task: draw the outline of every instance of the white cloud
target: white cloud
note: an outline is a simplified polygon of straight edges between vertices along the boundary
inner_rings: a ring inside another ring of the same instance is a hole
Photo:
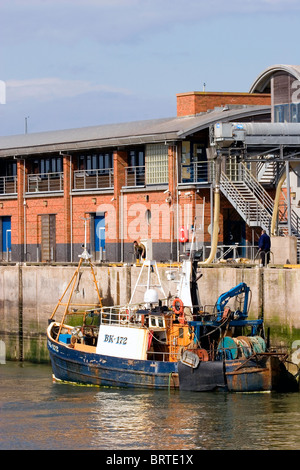
[[[129,95],[131,93],[129,90],[121,88],[116,88],[99,84],[95,84],[85,80],[66,80],[58,78],[36,78],[38,79],[18,80],[10,80],[6,81],[7,98],[7,102],[12,102],[21,101],[25,99],[34,99],[38,101],[48,101],[59,98],[64,98],[73,97],[93,92],[114,93],[125,95]]]

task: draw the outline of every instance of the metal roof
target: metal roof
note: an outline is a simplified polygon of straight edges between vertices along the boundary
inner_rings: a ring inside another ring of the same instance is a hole
[[[157,119],[79,128],[9,136],[0,137],[0,157],[22,156],[50,152],[69,152],[83,149],[102,148],[142,144],[181,140],[219,121],[231,121],[270,113],[270,106],[245,106],[227,106],[223,108],[216,108],[208,112],[190,116]]]
[[[278,65],[273,65],[265,69],[256,79],[253,83],[250,88],[249,93],[263,93],[266,88],[269,84],[271,77],[274,73],[282,71],[290,74],[295,77],[295,79],[300,81],[300,65],[288,65],[280,64]]]

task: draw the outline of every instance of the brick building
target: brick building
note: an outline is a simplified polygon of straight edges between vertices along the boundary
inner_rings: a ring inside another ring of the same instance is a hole
[[[211,124],[222,121],[271,121],[271,97],[269,92],[239,93],[221,93],[199,92],[177,94],[177,117],[170,118],[12,136],[0,137],[0,253],[3,260],[35,262],[68,262],[77,260],[85,239],[95,261],[126,262],[133,260],[133,240],[152,240],[152,257],[158,261],[177,260],[191,239],[191,229],[195,224],[200,231],[199,240],[208,247],[211,241],[213,168],[207,156],[210,138],[209,131]],[[221,202],[219,244],[245,244],[253,242],[253,233],[226,198],[222,195]],[[83,219],[87,220],[86,233]]]

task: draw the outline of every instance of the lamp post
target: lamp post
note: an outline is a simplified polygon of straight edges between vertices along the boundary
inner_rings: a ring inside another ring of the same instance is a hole
[[[25,134],[29,133],[28,132],[28,120],[29,116],[28,116],[26,117],[25,118]]]

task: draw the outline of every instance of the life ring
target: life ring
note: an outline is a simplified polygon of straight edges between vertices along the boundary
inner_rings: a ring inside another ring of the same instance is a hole
[[[175,298],[172,304],[172,309],[174,313],[181,315],[183,315],[184,310],[184,306],[182,300],[178,298]]]

